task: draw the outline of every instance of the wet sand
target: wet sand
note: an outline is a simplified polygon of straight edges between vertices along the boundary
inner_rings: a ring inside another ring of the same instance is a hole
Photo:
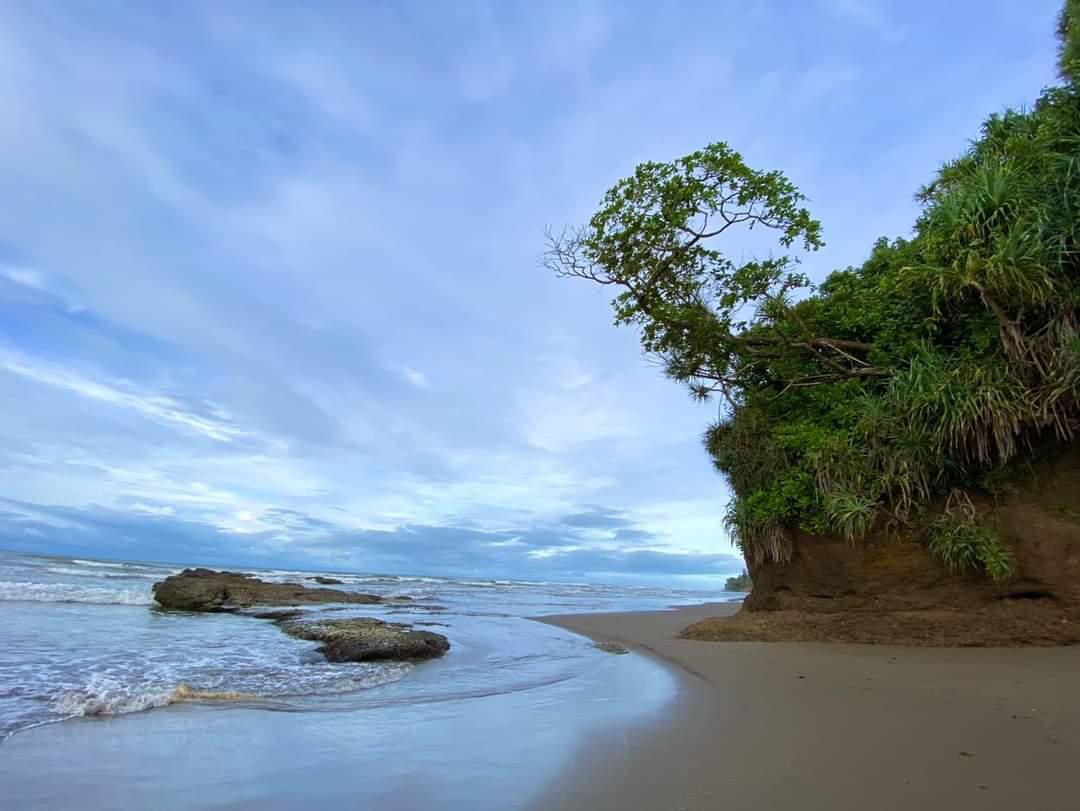
[[[656,721],[596,732],[573,760],[574,764],[534,807],[548,811],[657,811],[813,809],[879,811],[919,809],[1063,809],[1080,807],[1080,648],[944,649],[802,643],[701,642],[677,639],[678,632],[693,621],[737,610],[734,604],[716,604],[668,611],[546,617],[541,620],[596,639],[614,641],[662,661],[681,675],[678,696]]]

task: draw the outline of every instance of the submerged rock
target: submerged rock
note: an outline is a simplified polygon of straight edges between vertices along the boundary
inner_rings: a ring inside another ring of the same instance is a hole
[[[617,655],[621,655],[628,654],[630,651],[623,646],[615,642],[608,640],[595,642],[593,647],[601,651]]]
[[[244,615],[259,619],[266,619],[278,622],[303,617],[306,612],[299,609],[276,609],[265,611],[244,611]]]
[[[324,585],[338,585],[343,584],[344,581],[332,577],[322,576],[321,575],[308,578],[318,583]]]
[[[413,630],[409,625],[389,623],[373,618],[349,618],[316,621],[290,620],[278,624],[290,636],[322,643],[320,650],[330,662],[386,660],[416,661],[439,657],[449,650],[450,644],[446,636],[428,631]]]
[[[153,585],[154,598],[163,608],[179,610],[216,612],[231,611],[258,605],[293,605],[309,603],[378,603],[382,600],[378,596],[324,588],[310,588],[296,584],[264,582],[250,575],[233,572],[194,568],[169,577]]]

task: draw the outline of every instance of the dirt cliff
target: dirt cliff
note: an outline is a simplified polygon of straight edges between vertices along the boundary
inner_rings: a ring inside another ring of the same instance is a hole
[[[796,533],[793,537],[794,555],[789,564],[751,566],[753,589],[736,618],[703,621],[685,630],[685,637],[704,639],[824,640],[936,645],[1080,644],[1080,447],[1075,446],[1055,459],[1031,467],[1023,482],[1014,484],[996,499],[984,494],[972,496],[983,517],[1009,547],[1017,563],[1017,575],[997,584],[981,572],[953,573],[929,552],[924,532],[913,530],[895,532],[882,527],[855,544],[839,538]]]

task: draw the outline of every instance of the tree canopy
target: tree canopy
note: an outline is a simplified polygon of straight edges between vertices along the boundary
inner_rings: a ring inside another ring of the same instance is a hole
[[[727,578],[725,583],[724,590],[731,592],[749,592],[752,587],[752,581],[750,575],[744,570],[741,574]]]
[[[965,153],[943,165],[916,197],[923,206],[910,239],[879,239],[863,265],[836,271],[815,288],[790,251],[814,251],[823,245],[821,224],[812,217],[799,190],[782,172],[753,170],[729,145],[719,142],[671,163],[645,163],[609,190],[587,226],[549,233],[545,262],[555,273],[611,287],[616,324],[638,327],[643,348],[696,397],[722,396],[723,416],[704,433],[705,447],[734,490],[726,524],[751,564],[788,559],[793,531],[860,537],[877,525],[929,524],[932,549],[955,568],[975,567],[1003,579],[1013,570],[1008,551],[981,521],[967,494],[973,488],[989,489],[1040,444],[1070,442],[1078,426],[1080,395],[1080,59],[1080,0],[1067,0],[1059,21],[1061,86],[1045,89],[1033,109],[991,115]],[[771,232],[781,254],[735,261],[720,249],[740,229]],[[937,497],[947,506],[936,518],[922,515],[926,504]]]

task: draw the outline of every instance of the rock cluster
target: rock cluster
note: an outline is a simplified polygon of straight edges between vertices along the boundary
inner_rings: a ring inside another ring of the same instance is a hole
[[[310,588],[295,584],[268,583],[246,574],[195,568],[171,576],[153,585],[154,599],[165,609],[205,612],[243,612],[248,616],[272,620],[286,633],[294,637],[323,643],[319,649],[331,662],[355,662],[381,660],[417,661],[439,657],[449,650],[450,644],[446,637],[429,631],[414,630],[411,626],[372,618],[304,619],[305,612],[294,608],[263,611],[246,611],[254,606],[295,606],[304,604],[333,603],[371,604],[385,602],[376,595],[325,588]],[[400,597],[385,601],[392,604],[408,600]],[[320,582],[332,581],[332,578],[314,578]]]

